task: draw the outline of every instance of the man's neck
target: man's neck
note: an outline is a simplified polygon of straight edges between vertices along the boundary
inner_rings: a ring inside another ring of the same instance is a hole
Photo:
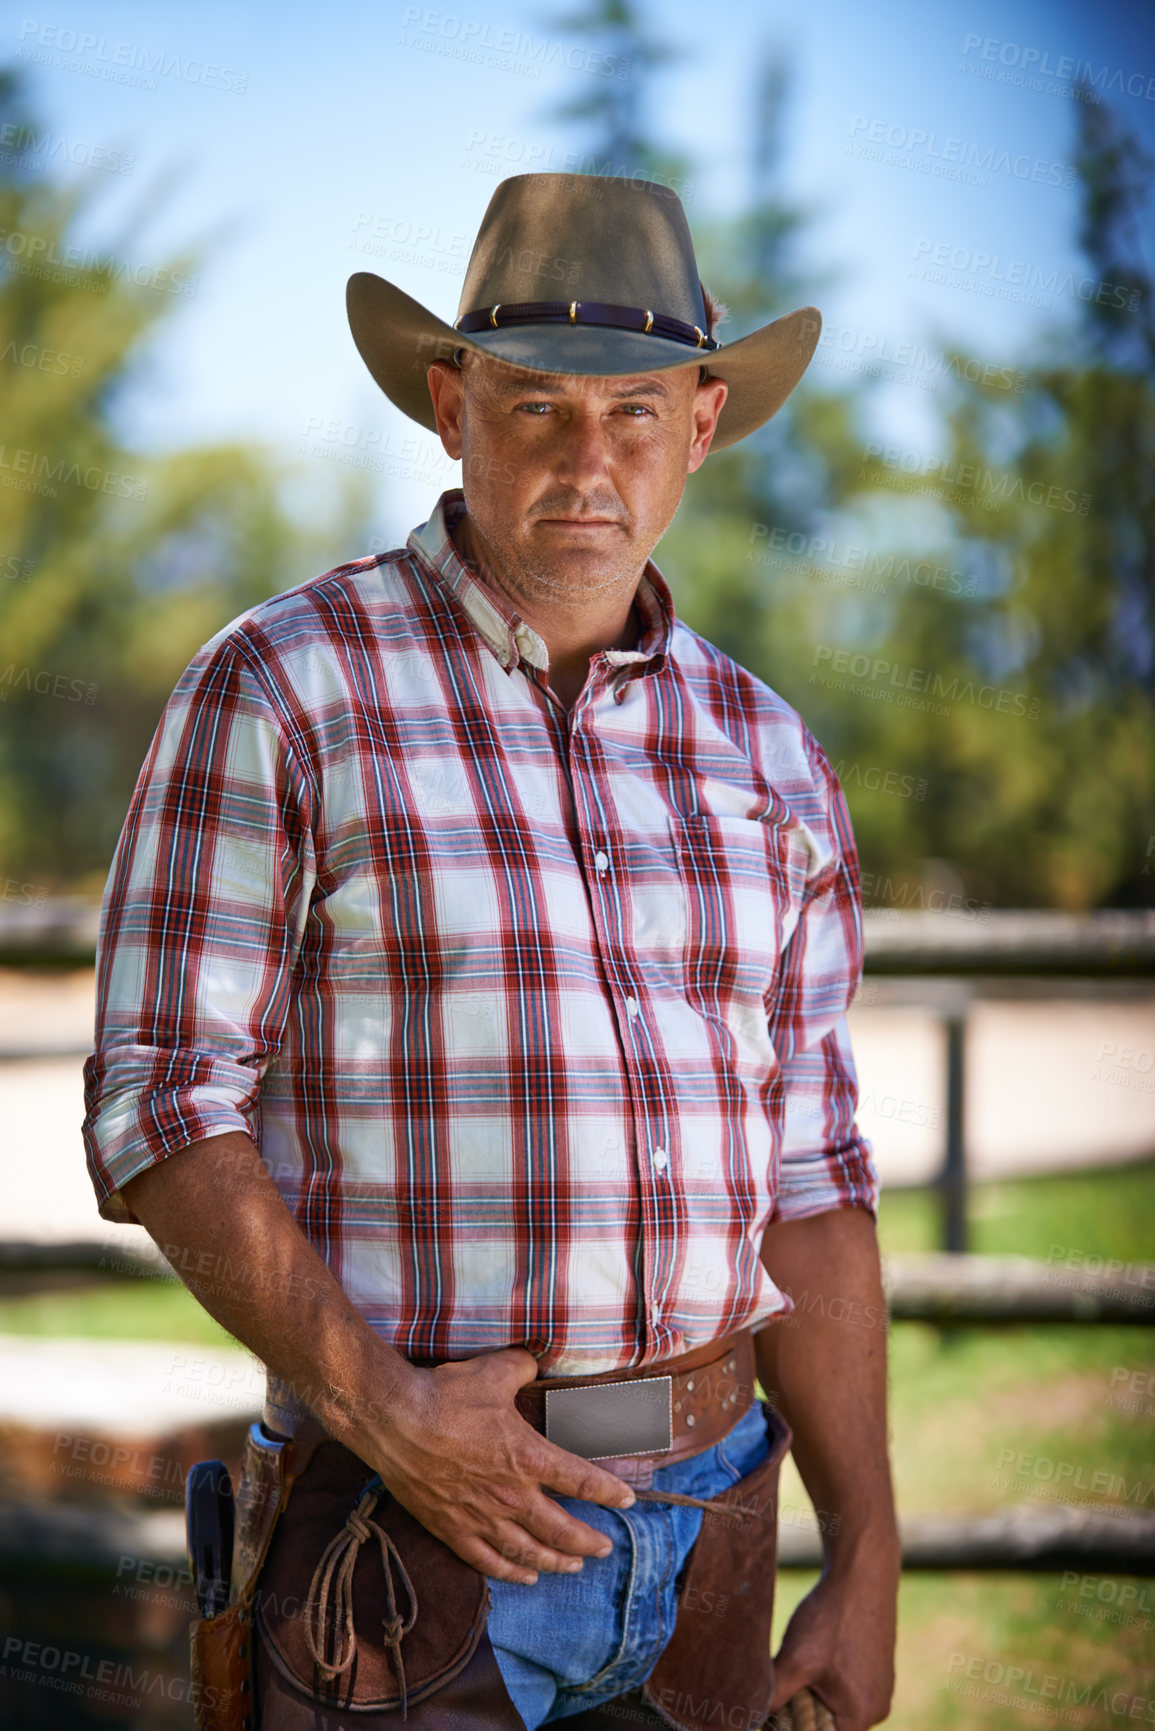
[[[449,532],[459,557],[475,576],[514,605],[522,619],[542,638],[548,652],[550,687],[569,709],[584,687],[591,657],[606,649],[631,649],[636,646],[642,625],[632,595],[598,597],[582,608],[553,605],[516,593],[503,579],[503,573],[485,557],[482,546],[472,529],[468,515],[463,514]]]

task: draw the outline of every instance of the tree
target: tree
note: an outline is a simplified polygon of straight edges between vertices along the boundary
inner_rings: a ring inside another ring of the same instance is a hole
[[[364,493],[350,488],[314,522],[302,521],[289,509],[292,472],[256,447],[219,445],[157,458],[125,447],[114,424],[124,393],[146,378],[145,344],[178,310],[198,260],[190,254],[153,273],[127,268],[142,251],[140,226],[130,230],[113,254],[81,248],[72,239],[92,195],[54,182],[31,149],[6,167],[0,180],[0,224],[6,237],[0,286],[0,367],[5,403],[4,443],[0,451],[0,870],[6,879],[42,890],[100,888],[148,740],[177,675],[201,644],[240,610],[364,548],[367,540]],[[0,77],[0,120],[8,137],[35,139],[40,133],[16,78]]]

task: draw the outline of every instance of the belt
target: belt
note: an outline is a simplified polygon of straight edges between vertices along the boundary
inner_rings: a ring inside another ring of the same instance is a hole
[[[718,1443],[754,1403],[756,1374],[752,1331],[746,1329],[662,1362],[590,1377],[539,1378],[516,1392],[517,1411],[541,1434],[609,1470],[646,1496],[655,1469],[695,1456]],[[316,1418],[295,1398],[290,1388],[269,1374],[264,1415],[265,1428],[283,1436],[304,1437],[323,1432]],[[698,1500],[665,1493],[660,1499],[697,1504]],[[430,1368],[447,1361],[413,1361]]]

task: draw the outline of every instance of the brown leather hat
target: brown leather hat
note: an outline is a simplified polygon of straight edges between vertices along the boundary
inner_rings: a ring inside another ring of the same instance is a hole
[[[468,347],[534,372],[601,376],[646,373],[704,363],[730,386],[711,448],[722,448],[749,434],[773,415],[801,379],[818,341],[822,318],[814,307],[801,308],[725,346],[707,335],[707,313],[683,205],[671,189],[651,182],[574,174],[544,173],[513,177],[500,184],[487,207],[468,266],[455,323],[446,323],[390,282],[364,271],[351,276],[346,293],[353,340],[374,378],[396,407],[431,431],[437,431],[425,373],[430,363]]]

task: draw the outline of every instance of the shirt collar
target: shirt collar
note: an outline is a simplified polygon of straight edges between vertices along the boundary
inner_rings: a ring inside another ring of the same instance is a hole
[[[463,563],[450,535],[466,511],[463,490],[451,488],[442,494],[429,520],[409,534],[407,546],[453,593],[507,673],[523,661],[545,672],[548,668],[548,652],[544,641],[521,617],[506,596],[489,585]],[[647,561],[634,597],[640,621],[639,639],[634,649],[610,649],[606,653],[611,666],[636,666],[639,673],[656,671],[665,664],[675,623],[673,597],[665,580],[652,561]]]

